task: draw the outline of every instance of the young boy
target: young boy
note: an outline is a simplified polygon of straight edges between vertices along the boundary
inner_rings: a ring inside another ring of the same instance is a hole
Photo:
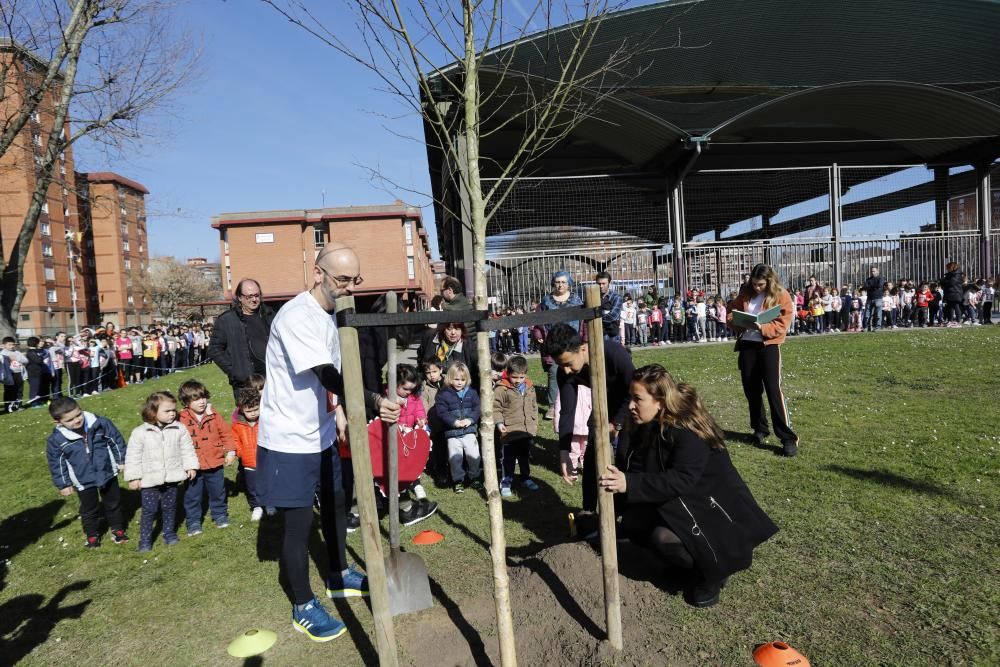
[[[80,502],[80,515],[88,549],[100,547],[99,511],[103,510],[115,544],[122,544],[128,541],[120,505],[120,493],[117,475],[123,468],[126,451],[126,444],[120,432],[109,419],[82,410],[74,399],[59,396],[50,403],[49,412],[56,425],[46,444],[46,454],[53,482],[62,496],[68,496],[77,491]]]
[[[538,409],[534,387],[527,377],[527,361],[523,356],[515,355],[508,360],[505,375],[495,387],[494,408],[497,429],[500,434],[501,452],[500,463],[501,473],[501,497],[511,497],[516,463],[520,469],[520,485],[530,491],[538,490],[538,486],[530,477],[530,449],[533,437],[537,434]]]
[[[256,495],[256,460],[258,425],[260,409],[260,392],[252,387],[238,389],[236,398],[237,410],[233,417],[232,432],[236,445],[236,451],[239,462],[239,469],[242,475],[251,512],[251,520],[255,522],[260,521],[264,509],[259,505]]]
[[[235,459],[236,447],[230,427],[208,402],[210,395],[207,387],[197,380],[188,380],[180,386],[178,394],[184,408],[178,416],[178,421],[187,427],[199,459],[200,469],[194,479],[188,482],[184,495],[187,535],[192,536],[202,534],[203,496],[207,489],[210,513],[217,528],[227,528],[229,523],[223,464],[230,465]]]
[[[46,403],[51,382],[51,364],[47,351],[44,347],[43,342],[39,337],[31,336],[27,340],[28,349],[26,354],[28,361],[26,366],[29,388],[29,400],[28,407],[40,407]]]
[[[3,374],[3,400],[7,413],[13,412],[21,408],[21,400],[23,392],[24,371],[28,363],[27,357],[16,348],[16,340],[10,336],[2,338],[3,349],[0,349],[0,361],[5,367]]]
[[[435,359],[424,363],[422,370],[423,380],[420,396],[423,403],[428,420],[428,427],[431,437],[431,452],[428,463],[428,470],[435,482],[440,487],[447,486],[449,478],[449,466],[447,448],[447,439],[444,435],[444,425],[438,416],[434,408],[438,392],[443,386],[443,363]]]

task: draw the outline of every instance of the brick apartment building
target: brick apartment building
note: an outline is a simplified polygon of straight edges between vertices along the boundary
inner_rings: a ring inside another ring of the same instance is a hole
[[[55,161],[53,176],[24,265],[24,294],[17,323],[18,335],[51,334],[111,320],[118,325],[149,321],[149,309],[144,303],[143,276],[148,263],[143,196],[149,192],[143,186],[113,173],[80,174],[75,171],[72,147],[67,147]],[[0,161],[0,240],[7,255],[23,226],[53,123],[53,99],[48,94]],[[0,68],[4,73],[5,88],[0,98],[0,126],[16,116],[29,87],[43,74],[47,64],[19,46],[0,40]],[[76,295],[71,288],[70,255],[74,260]]]
[[[391,290],[400,294],[402,300],[422,304],[428,302],[435,292],[428,237],[418,208],[407,206],[398,200],[392,204],[353,207],[225,213],[212,217],[212,227],[219,231],[224,292],[230,299],[240,278],[253,277],[260,282],[268,302],[284,302],[310,286],[313,263],[317,253],[329,240],[341,242],[355,249],[360,259],[364,282],[353,291],[361,298]]]

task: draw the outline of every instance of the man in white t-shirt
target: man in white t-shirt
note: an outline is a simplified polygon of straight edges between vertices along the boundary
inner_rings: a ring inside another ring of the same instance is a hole
[[[308,543],[312,525],[314,494],[320,492],[322,530],[330,561],[330,576],[325,584],[328,597],[368,596],[368,579],[346,560],[346,513],[338,448],[334,446],[339,430],[330,394],[343,396],[340,349],[334,315],[336,298],[347,295],[361,280],[359,260],[353,250],[340,244],[329,244],[317,255],[312,274],[312,287],[285,304],[273,318],[266,352],[267,378],[262,394],[257,459],[258,496],[263,506],[276,508],[283,514],[284,530],[280,562],[291,589],[293,608],[293,627],[316,641],[331,641],[345,632],[346,626],[327,612],[309,586]]]

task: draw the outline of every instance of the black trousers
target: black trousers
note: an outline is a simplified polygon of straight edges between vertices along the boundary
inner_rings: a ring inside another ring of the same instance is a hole
[[[12,410],[15,406],[21,402],[23,393],[23,376],[21,372],[12,372],[12,380],[10,384],[3,384],[3,399],[5,406],[8,411]]]
[[[80,514],[84,533],[88,536],[99,536],[99,528],[100,514],[102,509],[110,530],[124,529],[124,525],[120,502],[120,490],[117,477],[113,477],[101,487],[91,487],[78,492],[80,503]]]
[[[69,384],[67,390],[67,395],[71,397],[78,395],[81,391],[81,366],[79,362],[71,362],[67,361],[65,365],[69,379]]]
[[[785,399],[781,390],[781,360],[780,345],[767,345],[754,341],[742,341],[738,344],[739,358],[738,363],[744,392],[748,402],[750,423],[752,432],[767,435],[770,431],[761,396],[766,393],[774,428],[774,434],[783,442],[798,442],[798,437],[791,428]]]

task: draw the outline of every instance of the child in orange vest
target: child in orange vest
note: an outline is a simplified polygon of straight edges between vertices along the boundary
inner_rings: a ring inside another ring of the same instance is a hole
[[[244,481],[248,503],[251,510],[251,521],[258,522],[263,514],[263,509],[258,503],[256,493],[256,461],[258,426],[258,420],[260,412],[260,391],[251,387],[244,387],[237,392],[237,410],[232,419],[232,431],[236,446],[236,454],[239,461],[239,470]]]
[[[198,457],[200,468],[195,478],[188,482],[184,495],[184,503],[188,536],[201,535],[204,510],[202,503],[203,496],[207,489],[210,513],[217,528],[225,528],[229,526],[228,510],[225,488],[224,465],[230,465],[235,459],[236,447],[229,424],[212,407],[208,401],[210,394],[206,386],[197,380],[188,380],[181,385],[178,394],[184,407],[177,419],[188,429]]]

